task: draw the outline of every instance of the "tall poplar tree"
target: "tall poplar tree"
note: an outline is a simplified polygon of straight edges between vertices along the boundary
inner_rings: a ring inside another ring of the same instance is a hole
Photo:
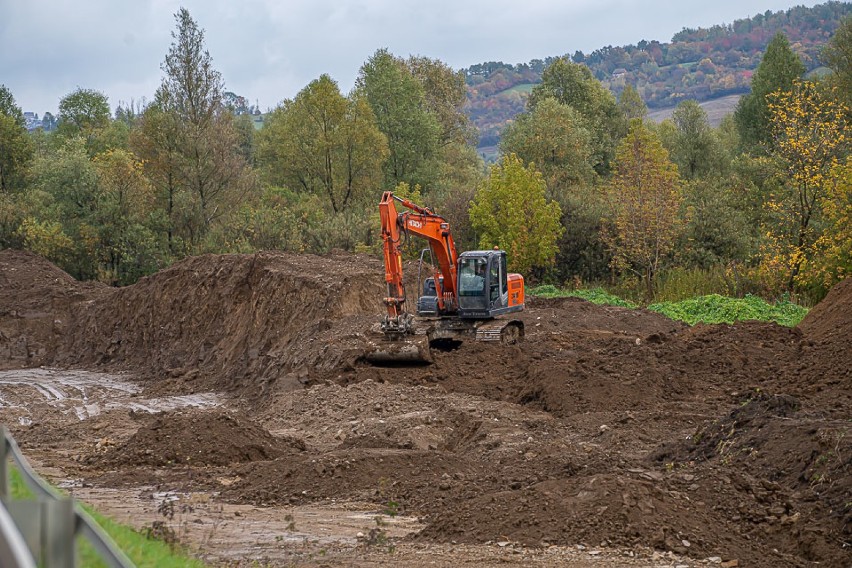
[[[768,106],[766,96],[778,90],[790,91],[794,81],[802,76],[806,70],[804,65],[790,46],[789,42],[783,33],[778,32],[769,43],[762,59],[752,78],[751,93],[741,98],[735,111],[734,118],[744,148],[753,150],[763,146],[764,148],[771,142],[772,136]]]
[[[154,153],[167,152],[175,159],[166,161],[172,177],[170,188],[176,190],[170,203],[180,203],[181,207],[171,211],[169,235],[179,234],[190,252],[198,249],[213,224],[238,202],[253,182],[253,176],[240,147],[240,137],[235,126],[233,114],[223,105],[223,83],[220,73],[214,69],[211,56],[204,46],[204,32],[191,17],[187,9],[181,8],[176,15],[177,31],[172,33],[173,42],[161,67],[165,75],[156,93],[152,112],[160,112],[172,117],[170,124],[174,129],[169,140],[148,144]],[[151,162],[152,168],[164,162]]]
[[[323,75],[301,90],[294,99],[286,101],[268,116],[265,127],[258,135],[259,159],[270,182],[297,190],[318,194],[326,200],[336,214],[364,199],[370,190],[381,186],[382,162],[387,154],[386,138],[378,129],[371,109],[364,99],[356,94],[350,100],[342,95],[337,84],[327,75]]]
[[[363,95],[375,114],[377,125],[388,141],[389,155],[385,165],[385,189],[391,189],[404,182],[412,186],[419,185],[430,189],[435,183],[435,161],[440,142],[442,127],[435,115],[431,112],[423,84],[415,77],[403,61],[395,57],[385,49],[380,49],[362,66],[356,84],[359,94]]]
[[[583,119],[585,128],[592,134],[592,165],[599,174],[608,174],[617,141],[626,133],[626,120],[613,95],[592,74],[587,66],[573,62],[565,57],[557,59],[546,68],[542,75],[542,82],[534,87],[528,101],[528,111],[533,111],[542,101],[551,98],[574,109]]]

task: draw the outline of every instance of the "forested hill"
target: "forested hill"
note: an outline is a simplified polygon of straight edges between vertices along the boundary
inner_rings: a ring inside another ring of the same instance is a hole
[[[586,55],[580,51],[565,54],[574,61],[586,64],[597,78],[618,95],[627,83],[633,85],[651,110],[670,107],[685,99],[708,100],[728,95],[748,92],[752,73],[757,66],[769,41],[776,32],[783,32],[809,72],[820,67],[819,53],[845,16],[852,14],[852,3],[832,1],[809,8],[801,6],[782,11],[760,14],[728,24],[696,29],[685,28],[668,43],[644,40],[635,45],[604,47]],[[464,70],[468,88],[469,114],[481,133],[480,147],[493,146],[498,142],[500,131],[513,116],[522,111],[532,86],[540,81],[542,71],[555,57],[514,65],[496,61],[474,65]]]

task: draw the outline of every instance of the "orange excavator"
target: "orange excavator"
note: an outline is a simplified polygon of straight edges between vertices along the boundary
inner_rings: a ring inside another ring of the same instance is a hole
[[[448,222],[429,208],[421,206],[385,191],[379,205],[381,220],[387,297],[383,298],[387,313],[383,318],[366,360],[376,363],[395,362],[431,362],[431,346],[446,349],[457,347],[463,340],[498,341],[511,344],[520,342],[524,334],[523,322],[495,317],[524,310],[524,281],[522,275],[507,273],[506,253],[499,249],[470,251],[458,255]],[[424,238],[430,246],[421,252],[418,286],[422,293],[417,297],[415,314],[407,310],[407,299],[403,277],[402,247],[409,234]],[[421,282],[427,253],[434,273]],[[396,203],[406,208],[405,212],[397,213]]]

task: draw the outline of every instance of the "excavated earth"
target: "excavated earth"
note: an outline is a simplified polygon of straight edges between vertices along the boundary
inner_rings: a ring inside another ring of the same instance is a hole
[[[383,268],[373,257],[340,253],[323,257],[274,253],[193,257],[122,289],[78,282],[36,255],[0,250],[0,416],[43,475],[102,509],[161,536],[179,538],[197,555],[220,565],[413,566],[852,566],[852,279],[839,283],[796,329],[755,322],[689,327],[649,311],[597,306],[578,299],[529,300],[525,312],[526,340],[515,346],[469,342],[435,354],[432,365],[376,367],[362,360],[370,330],[382,314]],[[251,537],[232,541],[251,526]],[[202,537],[192,524],[208,527]]]

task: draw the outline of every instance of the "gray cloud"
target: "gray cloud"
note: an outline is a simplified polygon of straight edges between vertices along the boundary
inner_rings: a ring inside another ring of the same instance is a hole
[[[711,3],[676,0],[489,0],[350,0],[232,0],[0,0],[0,82],[8,87],[24,110],[56,112],[59,99],[79,86],[103,91],[114,108],[121,101],[151,99],[161,79],[160,65],[171,43],[175,12],[184,5],[206,33],[206,45],[229,89],[259,103],[265,110],[292,96],[323,72],[332,76],[345,92],[351,88],[362,63],[382,46],[401,56],[416,54],[440,59],[457,69],[488,60],[515,63],[582,50],[586,53],[603,46],[635,43],[642,39],[668,41],[679,29],[725,23],[769,10],[782,10],[801,3],[787,0],[721,0]]]

